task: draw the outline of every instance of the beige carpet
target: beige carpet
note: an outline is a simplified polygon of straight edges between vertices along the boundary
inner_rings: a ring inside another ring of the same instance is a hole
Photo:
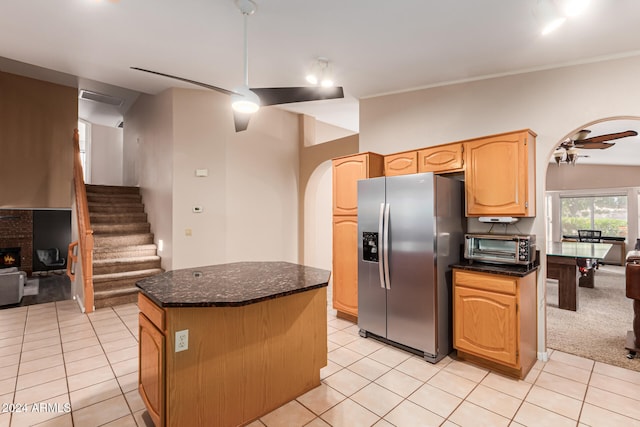
[[[548,347],[609,364],[640,371],[640,358],[630,360],[626,358],[625,342],[627,330],[632,330],[633,313],[632,300],[625,297],[625,278],[623,266],[602,265],[595,273],[595,285],[594,289],[578,288],[578,310],[574,312],[557,308],[558,298],[558,280],[547,279],[547,339]]]

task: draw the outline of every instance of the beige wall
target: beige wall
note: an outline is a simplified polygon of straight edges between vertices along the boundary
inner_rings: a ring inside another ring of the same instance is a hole
[[[176,90],[174,92],[173,107],[173,181],[172,185],[173,205],[173,268],[183,268],[221,263],[225,261],[226,234],[225,229],[226,177],[227,173],[225,162],[227,142],[232,131],[232,122],[225,104],[228,99],[226,95],[200,90]],[[196,177],[196,169],[208,169],[208,177]],[[193,206],[203,207],[202,213],[193,213]],[[185,235],[190,228],[191,236]]]
[[[236,261],[269,260],[297,261],[298,241],[298,122],[297,115],[274,108],[264,108],[253,117],[247,131],[235,134],[228,97],[211,91],[173,89],[156,96],[142,96],[125,117],[125,185],[140,185],[156,241],[164,239],[163,268],[174,269]],[[195,169],[208,169],[208,177],[195,177]],[[202,213],[192,213],[193,206],[202,206]]]
[[[228,200],[226,208],[227,218],[227,261],[231,262],[245,260],[280,260],[292,262],[298,262],[298,188],[299,184],[298,147],[299,132],[297,115],[274,107],[261,109],[251,122],[246,132],[234,133],[227,148],[227,188]]]
[[[545,246],[544,192],[546,185],[546,170],[551,153],[561,140],[593,122],[607,117],[624,116],[640,117],[640,86],[637,79],[640,74],[640,56],[634,57],[465,83],[361,100],[360,107],[360,150],[377,152],[384,154],[525,128],[531,128],[538,134],[536,160],[538,167],[536,180],[538,217],[518,223],[521,232],[536,234],[540,248]],[[546,273],[546,258],[544,255],[538,277],[538,352],[545,351],[545,325],[544,280]]]
[[[613,166],[601,165],[584,165],[576,164],[575,166],[563,165],[558,166],[554,163],[548,167],[546,174],[546,191],[602,189],[625,187],[631,187],[640,186],[640,166],[627,166],[617,165]]]
[[[162,257],[162,267],[168,270],[173,268],[173,118],[173,91],[169,90],[155,96],[144,95],[139,97],[125,117],[126,124],[124,132],[123,167],[124,185],[139,186],[156,244],[162,239],[163,249],[157,253]]]
[[[91,157],[90,174],[89,183],[97,185],[123,185],[123,131],[121,128],[109,127],[96,124],[91,124],[91,139],[89,152]]]
[[[0,207],[9,208],[71,208],[73,164],[73,131],[77,127],[78,115],[78,89],[6,73],[0,71],[0,182],[12,184],[3,186],[0,196]]]

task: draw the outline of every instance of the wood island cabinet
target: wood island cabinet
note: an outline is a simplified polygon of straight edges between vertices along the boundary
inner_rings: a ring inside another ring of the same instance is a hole
[[[358,246],[357,235],[357,180],[383,176],[384,160],[383,156],[375,153],[363,153],[339,158],[333,160],[333,281],[333,307],[337,310],[338,316],[357,322],[357,298],[358,294],[357,283],[358,269],[357,250]]]
[[[518,378],[524,378],[536,361],[536,277],[535,270],[523,277],[519,277],[497,274],[454,269],[453,275],[454,287],[454,345],[460,358],[465,359]]]
[[[165,343],[164,318],[164,311],[140,293],[138,303],[140,309],[139,318],[139,392],[147,408],[149,415],[156,426],[165,425],[164,414],[165,395],[164,390]]]
[[[418,172],[417,158],[418,160],[417,151],[412,151],[406,152],[384,156],[384,176],[396,176],[400,175],[413,174]]]
[[[302,266],[271,267],[263,262],[252,271],[266,276],[264,281],[248,277],[244,263],[231,264],[173,271],[162,277],[150,279],[138,295],[139,317],[139,343],[138,390],[150,417],[156,427],[173,426],[235,426],[246,425],[320,385],[320,369],[327,365],[327,284],[330,273]],[[186,333],[186,346],[181,349],[176,348],[177,335]],[[216,276],[222,267],[227,269]]]
[[[536,215],[535,196],[535,134],[530,129],[465,141],[465,174],[466,208],[467,216],[509,216],[532,217]]]
[[[435,173],[463,171],[464,161],[463,157],[464,147],[463,143],[454,143],[422,149],[418,151],[418,172],[433,172]]]

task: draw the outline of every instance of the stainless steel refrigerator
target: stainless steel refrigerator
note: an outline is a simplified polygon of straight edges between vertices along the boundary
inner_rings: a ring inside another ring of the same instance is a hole
[[[369,179],[358,181],[358,324],[362,337],[372,335],[420,354],[433,364],[448,354],[452,349],[451,328],[451,272],[450,265],[458,261],[464,233],[462,201],[463,183],[455,178],[425,173]]]

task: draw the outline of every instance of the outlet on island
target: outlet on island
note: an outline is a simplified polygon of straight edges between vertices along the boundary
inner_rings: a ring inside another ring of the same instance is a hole
[[[175,336],[175,352],[177,352],[184,351],[188,349],[188,330],[183,330],[179,331],[176,331]]]

